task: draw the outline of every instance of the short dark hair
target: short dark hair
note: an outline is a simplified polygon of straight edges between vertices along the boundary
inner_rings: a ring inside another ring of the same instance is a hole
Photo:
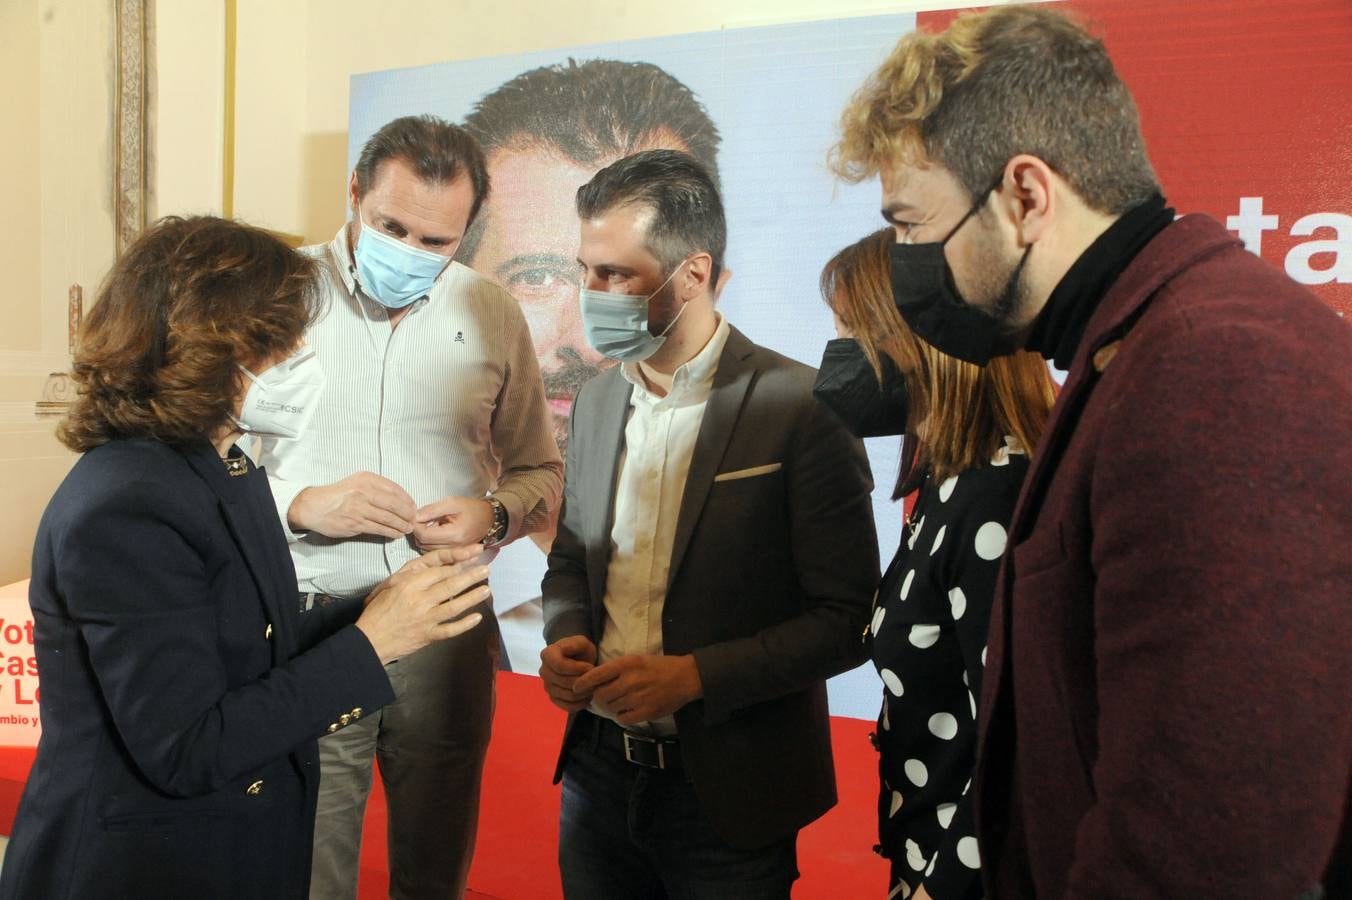
[[[483,150],[467,129],[431,115],[398,117],[384,125],[365,142],[355,168],[359,200],[364,197],[374,183],[379,164],[389,159],[399,159],[409,164],[423,181],[430,184],[445,184],[466,173],[471,181],[474,198],[469,217],[471,224],[491,190]]]
[[[147,228],[117,261],[100,288],[98,298],[82,329],[72,374],[79,394],[57,435],[69,447],[80,452],[118,438],[149,438],[176,445],[203,438],[225,422],[238,390],[239,374],[236,364],[250,365],[296,348],[317,311],[316,263],[265,231],[233,221],[207,216],[189,218],[167,217]]]
[[[660,149],[640,152],[621,159],[602,169],[576,193],[576,207],[580,218],[587,220],[621,206],[640,205],[655,212],[645,235],[645,245],[669,273],[692,253],[708,252],[712,258],[710,288],[716,284],[723,265],[726,246],[726,220],[718,189],[710,174],[693,156],[677,151]]]
[[[710,116],[691,89],[657,65],[598,58],[580,62],[570,57],[566,62],[532,69],[520,74],[483,96],[463,122],[487,156],[500,148],[557,150],[566,159],[585,165],[629,155],[667,134],[679,142],[706,168],[716,187],[719,183],[717,154],[722,139]],[[471,262],[482,236],[482,223],[468,232],[456,257]]]
[[[1038,157],[1060,174],[1093,210],[1119,215],[1159,192],[1158,181],[1147,156],[1136,106],[1102,43],[1072,18],[1057,10],[1030,6],[1003,6],[961,15],[941,34],[908,33],[854,96],[842,114],[842,135],[831,156],[831,165],[839,176],[854,182],[871,176],[887,164],[936,162],[950,169],[974,199],[987,190],[1013,156],[1024,153]]]

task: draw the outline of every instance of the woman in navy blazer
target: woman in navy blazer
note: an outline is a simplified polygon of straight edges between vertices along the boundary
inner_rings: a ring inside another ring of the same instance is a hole
[[[74,367],[80,394],[59,436],[84,454],[52,498],[37,533],[30,593],[42,694],[42,736],[0,876],[2,898],[302,898],[307,895],[317,780],[316,741],[394,698],[382,664],[475,626],[480,615],[461,615],[488,596],[473,548],[428,554],[376,589],[355,623],[299,612],[292,564],[264,475],[233,445],[243,432],[303,426],[305,404],[289,371],[312,311],[312,264],[260,229],[206,217],[164,220],[147,231],[117,262],[88,321]]]

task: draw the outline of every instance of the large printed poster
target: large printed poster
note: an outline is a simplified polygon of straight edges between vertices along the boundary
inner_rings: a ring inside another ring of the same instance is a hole
[[[689,150],[716,171],[723,191],[729,230],[727,266],[732,276],[718,303],[722,313],[753,340],[815,366],[833,331],[832,317],[816,291],[820,269],[837,250],[880,225],[876,186],[838,186],[825,167],[824,152],[833,140],[838,109],[901,34],[915,26],[912,16],[889,16],[696,34],[458,62],[353,77],[348,159],[354,164],[363,142],[382,124],[400,115],[427,112],[469,124],[487,151],[493,193],[457,258],[504,285],[521,304],[531,328],[561,442],[572,396],[602,361],[586,343],[577,314],[577,221],[572,207],[575,190],[602,166],[630,152],[658,146]],[[533,541],[525,538],[506,548],[493,564],[491,582],[509,664],[514,670],[534,674],[542,645],[539,594],[546,556]],[[880,541],[887,554],[899,541],[901,509],[888,499],[897,471],[898,439],[870,441]],[[831,682],[832,712],[864,719],[877,715],[879,681],[867,665]]]
[[[532,331],[561,442],[572,395],[602,362],[585,342],[577,312],[575,189],[601,167],[629,152],[655,147],[683,148],[705,161],[720,179],[728,216],[730,281],[720,300],[720,310],[752,339],[814,366],[834,329],[816,287],[821,267],[837,250],[881,225],[877,184],[838,185],[824,165],[842,105],[902,35],[917,26],[916,16],[894,15],[720,31],[579,47],[357,75],[351,85],[349,163],[372,132],[396,116],[426,112],[468,124],[487,149],[494,192],[457,258],[501,283],[521,304]],[[1310,288],[1342,314],[1352,308],[1352,11],[1346,0],[1217,0],[1203,4],[1169,0],[1084,0],[1067,4],[1101,34],[1141,108],[1149,150],[1170,201],[1180,213],[1206,212],[1228,226],[1250,249]],[[539,590],[545,554],[524,538],[500,553],[491,579],[510,666],[533,674],[542,644]],[[867,442],[876,486],[874,507],[884,564],[899,541],[902,512],[889,498],[899,464],[896,438]],[[832,713],[870,719],[877,714],[879,683],[867,664],[830,682]],[[918,17],[925,28],[941,28],[955,13],[939,11]],[[1235,436],[1261,447],[1261,434]]]

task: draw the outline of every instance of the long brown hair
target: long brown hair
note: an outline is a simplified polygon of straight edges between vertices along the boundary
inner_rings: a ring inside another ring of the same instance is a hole
[[[950,357],[917,338],[901,317],[892,298],[889,248],[895,241],[894,230],[886,227],[838,252],[826,265],[819,280],[823,298],[858,343],[881,383],[883,354],[894,362],[905,380],[909,404],[908,429],[916,436],[917,450],[902,471],[896,495],[918,487],[919,477],[930,473],[937,481],[990,462],[1008,434],[1030,455],[1037,444],[1055,398],[1055,387],[1042,357],[1026,351],[996,358],[983,368]]]
[[[239,386],[237,362],[246,366],[295,348],[315,313],[315,263],[261,229],[214,217],[164,218],[147,229],[127,250],[107,276],[81,334],[72,372],[79,394],[57,435],[68,447],[81,452],[118,438],[150,438],[177,445],[204,437],[225,422]]]

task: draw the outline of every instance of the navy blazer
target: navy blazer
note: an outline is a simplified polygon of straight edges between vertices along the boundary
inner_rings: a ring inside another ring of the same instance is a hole
[[[213,446],[204,441],[181,450],[154,441],[125,439],[94,448],[79,460],[51,500],[37,534],[30,591],[41,689],[42,736],[0,876],[0,898],[306,897],[318,776],[316,738],[394,699],[388,680],[369,642],[353,624],[307,616],[302,634],[293,568],[264,474],[251,466],[245,477],[229,477]]]
[[[662,626],[665,653],[694,655],[704,696],[675,712],[676,725],[702,813],[722,838],[735,847],[754,848],[788,836],[826,812],[836,801],[825,679],[863,661],[862,634],[879,576],[868,461],[861,443],[811,393],[816,370],[760,347],[733,328],[720,358],[699,431],[678,512]],[[599,645],[603,627],[617,477],[632,389],[617,366],[587,382],[574,402],[561,520],[542,587],[547,642],[580,633]],[[573,717],[556,772],[557,781],[571,741],[578,739]]]

